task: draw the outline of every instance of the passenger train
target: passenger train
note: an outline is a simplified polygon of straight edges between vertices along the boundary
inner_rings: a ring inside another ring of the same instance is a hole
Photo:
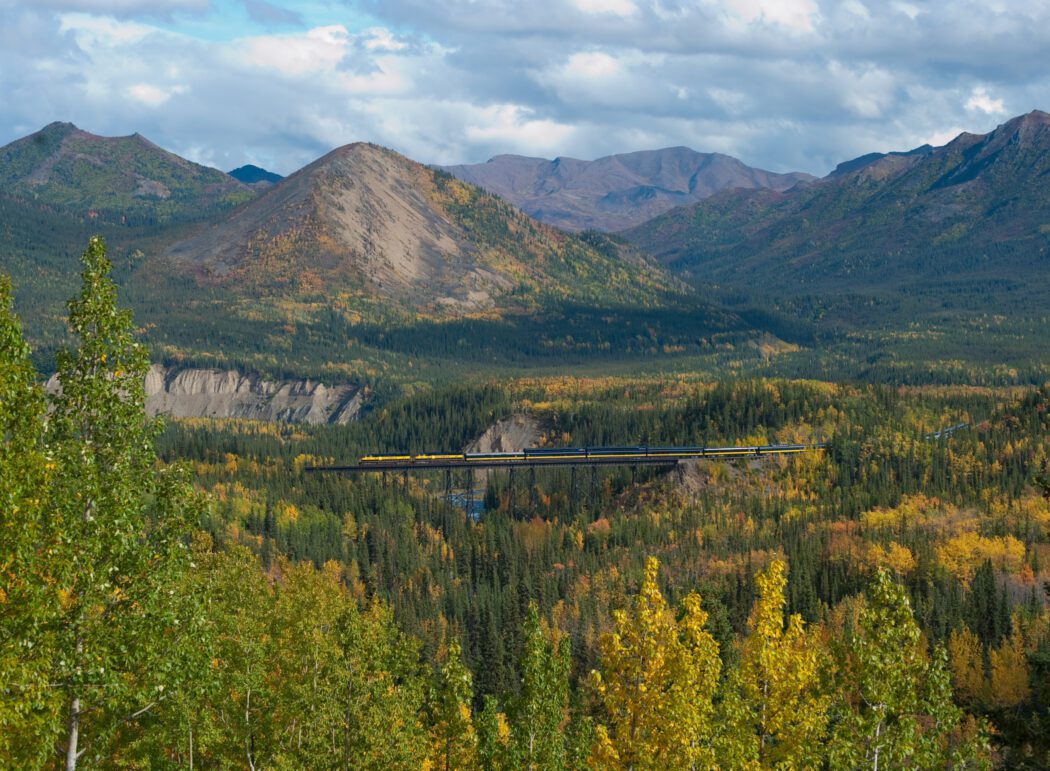
[[[518,452],[430,454],[367,455],[361,457],[360,464],[406,463],[481,462],[551,460],[632,459],[660,458],[677,459],[730,456],[760,456],[764,454],[787,454],[822,448],[824,444],[805,445],[801,444],[776,444],[772,445],[709,447],[696,446],[672,447],[628,446],[622,447],[546,448],[527,448]]]

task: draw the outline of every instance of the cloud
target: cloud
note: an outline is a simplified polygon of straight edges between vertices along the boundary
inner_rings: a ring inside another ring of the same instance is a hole
[[[128,88],[128,92],[132,97],[148,107],[158,107],[166,103],[173,95],[184,93],[189,89],[183,85],[176,85],[168,88],[146,83],[135,83]]]
[[[819,8],[813,0],[724,0],[723,7],[728,16],[736,22],[747,24],[763,24],[772,25],[795,31],[813,32],[815,22],[819,16]]]
[[[980,112],[991,115],[1001,115],[1006,113],[1004,100],[992,98],[984,87],[979,86],[974,88],[970,96],[965,105],[966,110],[973,112]]]
[[[351,37],[347,29],[341,24],[311,29],[302,34],[245,37],[233,42],[230,59],[235,63],[250,68],[269,71],[280,76],[292,79],[323,74],[334,70],[348,53]]]
[[[674,144],[728,153],[769,170],[824,173],[843,160],[871,151],[907,149],[959,130],[988,131],[1005,118],[1035,107],[1050,108],[1050,74],[1043,63],[1050,46],[1050,2],[988,4],[982,0],[846,0],[483,0],[329,0],[288,6],[274,0],[0,0],[5,22],[0,28],[0,144],[57,120],[71,120],[97,133],[126,134],[139,131],[166,148],[228,169],[249,161],[286,174],[340,143],[374,140],[425,162],[478,162],[500,152],[587,157]]]
[[[466,134],[469,140],[504,146],[510,152],[528,151],[533,152],[557,153],[559,148],[565,145],[574,130],[572,126],[545,119],[536,119],[532,111],[519,105],[497,105],[479,110],[472,110],[470,120],[466,126]]]
[[[590,14],[610,14],[618,16],[631,16],[638,12],[638,7],[630,0],[572,0],[572,4],[581,11]]]

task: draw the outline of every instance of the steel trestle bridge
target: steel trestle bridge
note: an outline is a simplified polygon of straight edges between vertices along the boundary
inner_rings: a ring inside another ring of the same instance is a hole
[[[632,446],[628,447],[530,448],[517,452],[485,453],[399,454],[363,455],[357,464],[306,467],[305,471],[312,472],[357,473],[366,472],[397,472],[466,469],[513,469],[518,468],[595,466],[673,466],[684,460],[730,458],[755,458],[777,455],[787,455],[825,449],[826,443],[810,444],[785,444],[707,447],[699,446],[669,447]]]

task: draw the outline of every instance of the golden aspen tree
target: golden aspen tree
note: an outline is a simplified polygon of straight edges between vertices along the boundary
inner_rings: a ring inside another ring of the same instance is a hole
[[[608,724],[596,726],[591,761],[593,766],[616,769],[710,768],[715,766],[712,736],[713,698],[721,668],[717,643],[705,628],[707,614],[702,610],[699,596],[694,593],[683,599],[681,620],[677,621],[659,590],[657,583],[658,560],[648,559],[640,589],[629,609],[613,612],[616,630],[600,639],[601,671],[591,675]]]
[[[1016,624],[1014,632],[989,652],[990,670],[988,693],[988,701],[992,706],[1002,709],[1014,708],[1030,698],[1029,669],[1022,635]]]
[[[820,765],[823,741],[828,721],[828,698],[821,692],[820,670],[827,657],[822,645],[805,630],[802,618],[796,613],[784,619],[786,566],[780,559],[774,559],[766,571],[756,576],[759,595],[749,620],[749,632],[744,642],[741,661],[741,681],[744,699],[751,712],[750,729],[757,735],[759,760],[763,766],[811,767]]]
[[[957,699],[962,705],[973,705],[983,697],[986,682],[980,640],[968,627],[952,631],[948,640],[949,665],[954,692]]]

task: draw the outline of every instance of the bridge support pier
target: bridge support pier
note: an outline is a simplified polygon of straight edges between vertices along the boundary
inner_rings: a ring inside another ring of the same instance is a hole
[[[508,511],[511,517],[516,517],[516,497],[515,474],[515,468],[510,468],[508,476]]]
[[[474,506],[474,478],[473,469],[468,468],[467,473],[466,514],[468,518],[472,517]]]
[[[578,490],[577,467],[578,466],[574,465],[571,468],[570,495],[570,512],[575,514],[578,509]]]
[[[536,482],[536,476],[535,467],[530,467],[529,474],[529,494],[530,508],[534,510],[538,507],[538,502]]]
[[[599,502],[598,487],[598,471],[597,466],[591,466],[591,480],[589,500],[590,507],[595,515],[597,515]]]

